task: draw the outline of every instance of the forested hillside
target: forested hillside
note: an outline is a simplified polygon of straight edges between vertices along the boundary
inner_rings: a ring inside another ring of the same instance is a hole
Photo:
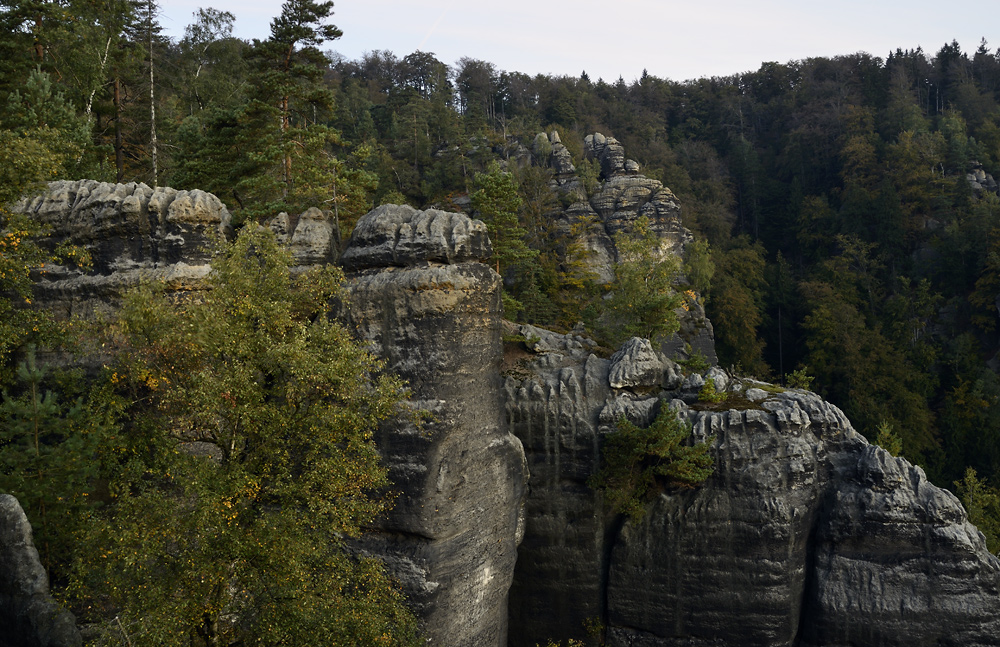
[[[583,137],[597,131],[617,138],[648,176],[664,182],[682,201],[684,223],[696,236],[685,260],[686,277],[702,297],[715,330],[720,363],[734,373],[781,381],[791,373],[844,410],[861,432],[924,467],[932,481],[962,493],[987,536],[1000,511],[995,485],[1000,481],[1000,344],[997,300],[1000,293],[1000,200],[993,177],[1000,177],[1000,51],[987,44],[945,43],[935,53],[901,48],[883,58],[863,52],[784,63],[766,62],[756,71],[680,83],[647,75],[638,80],[529,76],[479,60],[440,61],[431,52],[370,52],[357,61],[337,56],[331,3],[289,0],[266,40],[248,42],[232,37],[234,15],[205,8],[196,13],[180,41],[162,37],[154,0],[101,2],[61,1],[0,3],[0,198],[8,202],[47,179],[79,177],[211,191],[227,204],[237,225],[314,206],[334,211],[345,238],[360,215],[383,203],[475,211],[491,226],[506,284],[508,316],[564,330],[592,320],[603,288],[575,263],[571,243],[547,218],[567,206],[550,184],[552,169],[523,161],[540,132],[558,131],[584,188],[599,182],[599,168],[584,156]],[[0,341],[10,379],[9,351],[32,339],[32,320]]]

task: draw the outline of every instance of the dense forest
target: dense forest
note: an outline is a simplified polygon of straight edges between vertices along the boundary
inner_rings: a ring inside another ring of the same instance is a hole
[[[865,436],[921,465],[934,482],[958,491],[997,551],[1000,517],[1000,409],[998,298],[1000,291],[1000,200],[993,177],[1000,177],[1000,55],[983,40],[972,52],[951,41],[935,52],[900,48],[883,58],[864,53],[761,65],[756,71],[679,83],[645,74],[636,81],[526,75],[467,57],[449,65],[429,53],[374,51],[350,61],[329,50],[341,32],[330,24],[332,3],[288,0],[266,39],[249,42],[232,37],[234,15],[205,8],[196,13],[180,41],[162,37],[154,1],[25,0],[0,2],[0,102],[0,199],[8,203],[48,179],[77,177],[212,191],[227,203],[238,224],[316,206],[334,211],[346,236],[355,220],[379,203],[474,210],[510,240],[498,247],[507,279],[508,316],[564,330],[583,320],[603,289],[571,262],[565,241],[547,226],[547,216],[565,207],[550,186],[551,169],[510,160],[540,132],[559,132],[585,187],[598,182],[598,168],[584,156],[583,138],[596,131],[616,137],[648,176],[664,182],[682,201],[684,224],[696,235],[685,260],[686,279],[701,294],[714,327],[720,364],[733,372],[781,382],[791,373],[841,408]],[[39,315],[18,311],[3,321],[0,337],[8,418],[42,378],[39,370],[14,366],[28,344],[51,344],[63,334]],[[43,261],[42,251],[4,239],[3,277],[5,292],[27,298],[25,265]],[[34,231],[7,214],[7,234]],[[408,637],[408,619],[389,618]],[[161,340],[176,352],[178,340]]]

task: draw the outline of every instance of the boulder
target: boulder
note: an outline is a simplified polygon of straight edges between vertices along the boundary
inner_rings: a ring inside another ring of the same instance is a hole
[[[83,643],[73,615],[59,606],[49,594],[48,579],[32,540],[32,529],[17,499],[9,494],[0,494],[0,643],[6,647],[78,647]]]

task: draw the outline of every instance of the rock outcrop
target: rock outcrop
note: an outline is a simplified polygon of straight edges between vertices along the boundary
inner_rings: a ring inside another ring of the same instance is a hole
[[[716,369],[705,375],[730,392],[730,404],[712,407],[697,400],[703,376],[679,377],[678,367],[642,340],[633,340],[608,361],[590,353],[583,339],[523,327],[536,353],[505,379],[510,427],[524,442],[531,475],[526,527],[511,595],[512,646],[531,646],[551,638],[585,638],[583,623],[589,619],[604,622],[608,645],[661,647],[687,645],[997,645],[1000,639],[1000,560],[991,555],[955,496],[928,483],[921,470],[867,443],[838,409],[811,393],[733,379]],[[715,474],[695,491],[660,495],[639,524],[617,518],[603,509],[601,497],[586,486],[586,478],[598,469],[600,443],[622,414],[643,425],[666,401],[691,423],[696,442],[713,442]]]
[[[22,201],[13,208],[31,216],[52,230],[48,242],[53,245],[68,241],[88,252],[93,266],[85,271],[73,266],[47,265],[39,275],[36,284],[36,299],[61,318],[77,314],[91,316],[94,312],[114,307],[123,291],[144,281],[163,281],[170,290],[194,290],[208,272],[212,248],[229,233],[230,215],[224,204],[212,194],[197,190],[183,191],[160,187],[153,189],[141,183],[111,184],[88,180],[51,182],[47,191],[32,199]]]
[[[596,133],[585,139],[587,153],[600,162],[603,182],[600,188],[590,199],[590,204],[602,221],[609,236],[632,230],[634,221],[642,216],[648,218],[652,230],[660,237],[664,253],[682,254],[684,247],[692,238],[691,234],[681,223],[679,202],[674,194],[660,182],[640,174],[638,162],[625,158],[624,149],[615,138]]]
[[[339,224],[330,212],[312,207],[296,217],[284,212],[280,213],[268,223],[269,228],[274,232],[279,242],[287,246],[296,265],[303,266],[332,263],[336,263],[339,257],[341,238]]]
[[[506,430],[500,385],[500,277],[483,261],[492,253],[484,224],[459,214],[391,205],[375,209],[360,220],[343,255],[351,296],[347,319],[387,364],[386,368],[408,381],[413,407],[430,413],[422,427],[411,424],[387,425],[378,440],[394,486],[401,494],[388,518],[366,539],[363,548],[382,557],[402,583],[411,605],[421,619],[430,645],[468,645],[501,647],[507,644],[507,597],[523,528],[522,503],[527,477],[521,443]]]
[[[48,578],[33,544],[31,527],[17,499],[8,494],[0,494],[0,647],[78,647],[82,642],[73,615],[56,604],[49,594]]]
[[[603,624],[607,645],[655,647],[690,645],[775,646],[999,645],[1000,566],[954,496],[928,483],[921,470],[866,443],[839,410],[810,393],[734,378],[717,368],[686,375],[669,347],[634,338],[607,359],[589,339],[520,325],[501,377],[500,277],[484,262],[491,249],[484,224],[458,214],[385,205],[362,218],[342,256],[350,292],[342,315],[392,370],[408,381],[412,408],[430,413],[424,421],[399,421],[380,430],[378,440],[399,497],[392,512],[357,549],[381,556],[401,582],[433,645],[530,646],[553,639],[585,638],[584,623]],[[39,301],[65,315],[114,306],[121,289],[145,278],[172,279],[175,290],[197,285],[208,270],[208,245],[227,233],[228,215],[218,199],[199,192],[82,182],[53,184],[48,193],[19,207],[52,226],[54,241],[70,240],[93,253],[93,271],[57,266],[38,278]],[[640,522],[627,521],[605,509],[600,495],[585,484],[600,465],[601,443],[623,415],[643,425],[668,405],[691,423],[696,442],[712,442],[716,471],[700,489],[658,496]],[[19,530],[0,539],[0,605],[9,610],[0,628],[16,627],[31,645],[76,645],[71,619],[47,603],[43,583],[29,565],[32,551],[26,522],[0,497],[1,526]],[[616,178],[646,186],[602,215],[590,202],[602,230],[609,221],[625,223],[645,209],[665,223],[674,218],[669,195],[644,180],[608,138],[590,140],[610,174],[603,183],[614,190]],[[304,265],[336,259],[339,235],[328,214],[317,210],[270,222]],[[723,405],[700,403],[698,393],[709,377],[730,399]]]

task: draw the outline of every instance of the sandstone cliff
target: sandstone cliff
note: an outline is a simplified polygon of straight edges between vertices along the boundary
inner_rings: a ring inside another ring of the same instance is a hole
[[[525,326],[516,329],[528,342],[509,345],[502,377],[499,278],[484,262],[491,250],[483,225],[463,215],[386,206],[362,219],[341,259],[348,274],[351,295],[344,316],[394,370],[410,382],[412,407],[431,413],[424,426],[388,425],[379,436],[382,451],[401,496],[395,510],[359,549],[381,555],[404,586],[434,645],[533,645],[551,639],[584,638],[583,620],[601,621],[610,645],[1000,645],[1000,567],[952,494],[928,484],[920,470],[867,444],[838,410],[807,391],[785,391],[750,381],[731,380],[720,369],[685,375],[663,349],[634,338],[609,359],[595,354],[593,341]],[[208,264],[203,245],[225,233],[227,219],[222,204],[204,195],[82,182],[59,184],[24,207],[53,225],[55,238],[68,237],[94,251],[95,267],[89,274],[59,267],[39,280],[42,299],[67,313],[112,306],[119,289],[145,276],[185,276],[174,287],[194,286]],[[652,418],[664,400],[692,422],[698,440],[712,438],[717,471],[701,489],[660,497],[639,524],[608,514],[585,480],[599,467],[601,442],[622,414],[642,424]],[[333,223],[321,211],[297,218],[279,217],[270,226],[292,243],[301,264],[328,262],[338,253]],[[711,408],[696,400],[706,376],[731,393],[729,405]],[[174,197],[166,208],[156,194]]]
[[[533,350],[505,380],[508,421],[525,446],[531,475],[526,527],[511,594],[512,646],[530,646],[551,637],[584,639],[583,621],[591,619],[605,623],[608,645],[672,646],[677,645],[995,645],[1000,643],[1000,561],[986,551],[984,540],[953,495],[928,483],[921,470],[867,443],[838,409],[811,393],[732,379],[716,368],[707,374],[730,391],[730,404],[709,408],[696,400],[703,376],[683,376],[678,366],[642,340],[633,339],[609,360],[591,354],[584,339],[558,335],[532,327],[520,327]],[[584,483],[600,465],[599,446],[622,414],[641,424],[649,422],[663,400],[692,423],[696,440],[714,438],[715,474],[695,491],[661,495],[639,524],[608,515],[599,496]]]
[[[527,476],[521,444],[505,427],[500,385],[500,278],[485,261],[492,252],[485,225],[460,214],[390,205],[372,211],[360,220],[341,259],[349,275],[350,305],[345,318],[387,363],[387,369],[408,380],[414,408],[428,411],[430,419],[419,429],[409,425],[387,425],[378,440],[392,480],[401,495],[385,522],[364,541],[364,548],[382,556],[393,573],[401,579],[410,602],[422,618],[429,644],[447,646],[461,645],[504,646],[507,641],[507,596],[523,528],[522,501]]]

